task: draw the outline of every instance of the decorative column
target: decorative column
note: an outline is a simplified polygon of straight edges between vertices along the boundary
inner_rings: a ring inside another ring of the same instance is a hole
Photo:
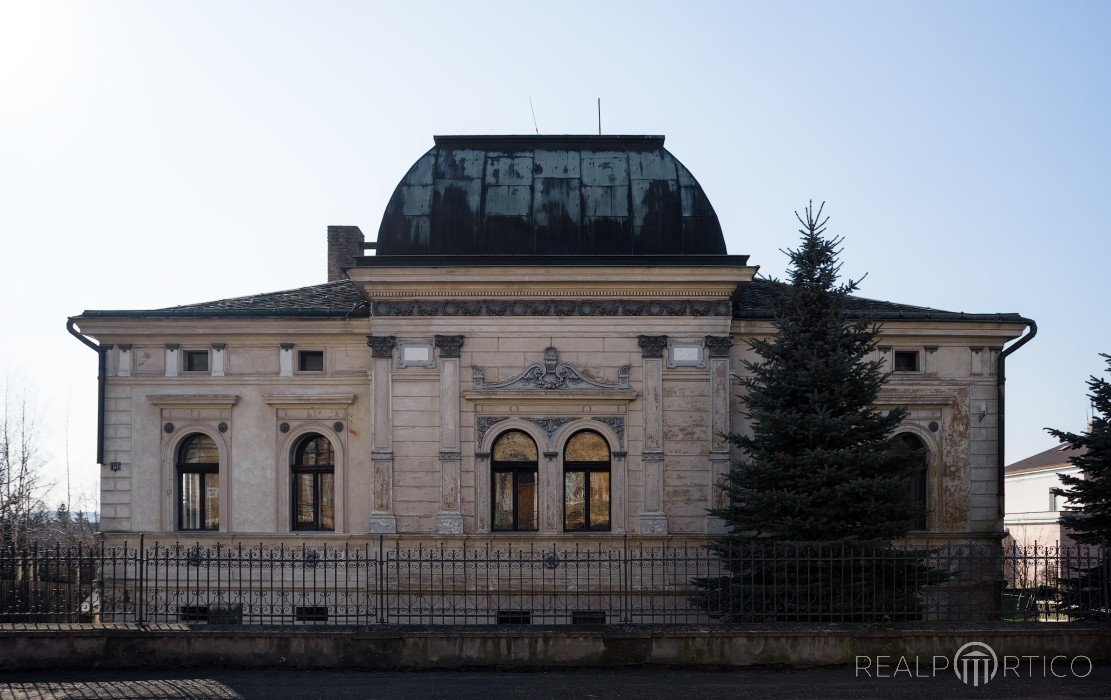
[[[539,493],[538,502],[538,516],[539,534],[546,535],[562,533],[564,524],[562,520],[563,516],[564,483],[559,471],[559,451],[543,450],[540,455],[537,489]]]
[[[705,342],[708,358],[710,386],[709,492],[708,497],[708,508],[716,508],[725,505],[725,495],[720,485],[729,468],[730,446],[725,436],[730,433],[730,350],[733,344],[732,336],[716,336],[706,335]],[[710,516],[707,521],[707,532],[713,534],[723,533],[726,529],[725,525],[720,519]]]
[[[643,368],[643,393],[644,441],[642,453],[643,483],[643,512],[639,519],[639,531],[646,534],[667,534],[667,520],[664,511],[664,441],[663,418],[663,354],[667,344],[667,335],[652,336],[640,335],[637,341],[642,350]]]
[[[464,335],[434,335],[434,345],[439,351],[440,379],[440,452],[441,496],[440,509],[436,518],[437,534],[463,534],[463,518],[461,512],[460,479],[461,451],[460,442],[460,353],[465,339]]]
[[[371,444],[372,475],[370,533],[396,533],[396,519],[393,508],[392,396],[392,372],[393,352],[396,342],[395,336],[367,336],[367,343],[372,351],[372,412],[373,416]]]
[[[226,370],[226,356],[225,354],[226,344],[222,343],[215,343],[211,345],[212,351],[212,363],[211,374],[215,377],[221,377],[225,376]]]
[[[165,358],[164,373],[166,377],[174,377],[178,376],[179,359],[179,344],[175,343],[167,343],[165,346]]]

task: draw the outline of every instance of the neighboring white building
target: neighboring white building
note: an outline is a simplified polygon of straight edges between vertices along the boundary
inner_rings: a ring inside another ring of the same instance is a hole
[[[1070,462],[1070,458],[1086,454],[1086,449],[1073,449],[1066,445],[1060,445],[1022,460],[1006,467],[1005,488],[1005,526],[1011,538],[1020,546],[1043,545],[1049,546],[1068,545],[1072,543],[1068,530],[1061,524],[1060,516],[1069,503],[1066,498],[1053,494],[1052,489],[1063,486],[1059,474],[1080,477],[1082,471]]]
[[[663,146],[663,138],[646,136],[445,136],[407,172],[392,196],[373,245],[353,226],[328,227],[328,283],[281,292],[155,310],[87,311],[69,320],[72,331],[98,352],[103,366],[100,451],[102,528],[111,542],[157,532],[161,539],[350,542],[380,534],[443,540],[593,543],[630,536],[699,539],[721,528],[706,512],[722,498],[715,484],[729,466],[730,448],[722,433],[748,429],[735,377],[752,356],[745,339],[773,334],[769,301],[780,286],[758,279],[746,255],[728,255],[716,214],[697,181]],[[929,508],[917,537],[998,541],[1004,532],[1000,506],[1000,352],[1032,323],[1017,314],[969,314],[856,298],[852,310],[882,320],[882,340],[874,356],[894,371],[879,404],[910,408],[899,439],[928,453],[913,491]]]

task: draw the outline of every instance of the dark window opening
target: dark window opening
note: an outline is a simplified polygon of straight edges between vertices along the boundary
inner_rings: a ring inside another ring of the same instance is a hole
[[[324,353],[321,349],[311,351],[299,351],[298,355],[299,365],[299,371],[306,372],[324,372]]]
[[[581,610],[577,611],[573,611],[571,617],[571,624],[576,625],[604,625],[606,622],[606,613],[602,611],[586,611]]]
[[[531,611],[513,610],[499,610],[497,614],[497,624],[502,625],[520,625],[531,624]]]
[[[501,435],[494,444],[492,455],[492,529],[496,531],[534,531],[538,529],[538,452],[535,442],[524,431],[512,430]]]
[[[323,435],[311,434],[304,437],[295,447],[292,457],[291,474],[293,530],[333,531],[335,526],[335,459],[331,442]]]
[[[183,362],[184,370],[188,372],[205,372],[209,371],[209,354],[207,350],[186,350],[184,354]]]
[[[899,372],[915,372],[919,371],[919,353],[916,351],[896,351],[894,354],[894,371]]]
[[[184,622],[208,622],[208,606],[179,606],[179,621]]]
[[[177,464],[178,480],[178,530],[218,530],[220,510],[219,497],[219,452],[213,439],[203,434],[194,434],[184,440],[178,450]]]
[[[329,615],[327,606],[299,606],[295,608],[295,620],[299,622],[327,622]]]
[[[610,451],[608,444],[600,434],[592,431],[583,431],[571,436],[564,449],[564,531],[609,531],[611,526]]]
[[[912,433],[900,433],[892,439],[893,450],[900,456],[901,465],[910,472],[904,479],[904,486],[915,509],[911,530],[928,530],[928,468],[931,454],[922,439]]]

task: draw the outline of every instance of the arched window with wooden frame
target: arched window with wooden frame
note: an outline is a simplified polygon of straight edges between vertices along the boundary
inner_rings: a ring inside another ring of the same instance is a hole
[[[220,462],[219,451],[213,439],[202,433],[194,433],[183,439],[177,450],[176,463],[178,495],[177,522],[178,529],[183,531],[198,530],[219,530],[220,509],[219,496],[219,476]]]
[[[912,525],[912,530],[928,530],[928,470],[930,462],[930,451],[922,438],[911,432],[902,432],[892,438],[893,449],[901,456],[903,463],[911,465],[911,470],[904,483],[911,500],[917,508]]]
[[[335,531],[335,460],[333,447],[328,437],[313,433],[303,437],[296,443],[292,456],[291,472],[293,530],[324,531]]]
[[[534,531],[538,529],[538,451],[535,441],[525,432],[518,430],[509,430],[498,437],[493,446],[491,456],[492,494],[492,529],[496,531]]]
[[[586,430],[573,434],[564,447],[564,531],[609,531],[611,527],[611,454],[609,446],[603,436],[593,431]]]

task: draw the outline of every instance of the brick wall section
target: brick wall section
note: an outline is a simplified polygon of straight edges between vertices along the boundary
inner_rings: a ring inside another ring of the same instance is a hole
[[[327,263],[327,282],[346,279],[346,275],[342,272],[342,268],[352,266],[354,262],[354,258],[363,255],[364,235],[359,226],[328,226],[327,233],[328,258]]]

